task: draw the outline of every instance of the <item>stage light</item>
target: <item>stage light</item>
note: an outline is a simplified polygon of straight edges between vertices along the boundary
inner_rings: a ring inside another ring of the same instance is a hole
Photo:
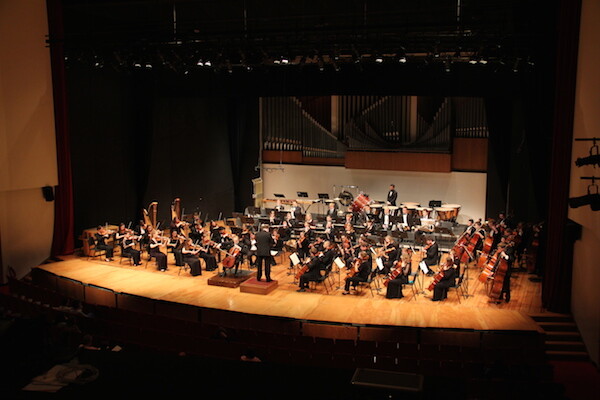
[[[484,65],[488,63],[489,62],[485,59],[483,58],[482,57],[479,61],[480,64]]]
[[[399,62],[402,63],[406,63],[407,60],[405,56],[401,56],[399,59]]]
[[[448,60],[446,60],[445,63],[445,72],[449,73],[450,71],[451,73],[451,62]]]
[[[152,64],[150,63],[146,63],[145,66],[146,69],[152,69]]]
[[[211,61],[210,60],[206,60],[208,61],[205,61],[204,66],[209,67],[213,66],[212,65]]]
[[[512,69],[514,73],[517,73],[519,70],[520,59],[516,59]]]
[[[289,63],[289,59],[286,57],[282,57],[281,60],[281,64],[287,65]]]
[[[383,58],[381,56],[377,56],[376,55],[375,62],[380,63],[382,63],[383,62]]]
[[[281,63],[279,59],[275,59],[273,62],[274,64],[279,65]]]
[[[198,60],[196,64],[198,66],[204,66],[204,63],[202,59],[198,59]]]
[[[143,66],[138,62],[134,62],[134,67],[136,68],[140,68]]]
[[[469,60],[469,64],[473,65],[477,64],[478,61],[474,58],[472,58]]]

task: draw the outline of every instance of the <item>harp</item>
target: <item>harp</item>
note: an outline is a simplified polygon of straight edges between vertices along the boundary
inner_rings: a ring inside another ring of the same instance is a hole
[[[157,220],[157,210],[158,202],[151,202],[148,207],[148,209],[143,209],[143,215],[145,224],[148,225],[153,226],[151,227],[156,228]]]

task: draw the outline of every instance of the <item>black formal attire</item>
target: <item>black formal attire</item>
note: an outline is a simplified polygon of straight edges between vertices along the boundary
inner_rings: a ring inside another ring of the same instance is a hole
[[[155,258],[157,265],[157,269],[163,271],[167,270],[167,258],[166,254],[165,254],[160,251],[160,244],[155,239],[151,239],[150,244],[150,256]]]
[[[125,255],[132,258],[134,265],[140,265],[141,263],[141,252],[138,250],[134,248],[135,241],[131,238],[127,239],[123,239],[121,246],[122,252]]]
[[[182,252],[183,243],[177,238],[177,239],[170,238],[167,247],[170,248],[174,255],[175,261],[175,265],[178,266],[182,266],[184,265],[184,261],[183,257]]]
[[[326,217],[329,216],[334,220],[338,219],[337,218],[337,214],[338,214],[337,208],[333,208],[335,209],[328,209],[326,215]]]
[[[504,250],[505,256],[506,261],[507,259],[507,267],[504,278],[503,283],[502,289],[500,295],[500,300],[504,299],[507,302],[509,302],[511,297],[510,282],[512,270],[512,264],[514,260],[514,248],[511,246],[507,246]]]
[[[318,257],[313,257],[308,264],[308,269],[305,273],[300,276],[299,283],[299,287],[302,289],[308,288],[310,281],[317,281],[321,276],[321,262]]]
[[[402,271],[396,278],[389,281],[388,282],[386,294],[386,298],[390,299],[395,298],[403,298],[402,288],[404,284],[408,283],[408,278],[407,273],[410,271]],[[400,263],[399,263],[397,268],[401,268]]]
[[[436,301],[444,300],[447,296],[447,292],[449,287],[454,286],[455,282],[456,274],[456,268],[452,267],[444,271],[444,275],[434,288],[433,300]]]
[[[195,276],[202,275],[201,269],[198,252],[194,250],[184,248],[181,249],[182,257],[182,261],[190,266],[190,275]]]
[[[107,245],[107,241],[110,236],[111,235],[107,234],[102,235],[98,233],[95,234],[96,242],[96,249],[103,250],[104,250],[106,255],[105,257],[109,259],[113,257],[113,246],[108,244]]]
[[[437,243],[438,242],[433,242],[431,246],[426,250],[426,255],[423,261],[427,267],[428,271],[426,272],[429,274],[433,274],[433,271],[431,270],[431,266],[435,265],[438,263],[439,255],[439,247]]]
[[[274,245],[274,241],[270,233],[263,230],[259,231],[261,232],[256,233],[255,238],[256,238],[257,256],[257,265],[258,269],[257,274],[257,280],[261,281],[263,273],[263,263],[265,267],[265,277],[267,282],[271,281],[270,273],[271,265],[270,261],[271,259],[271,254],[270,252]]]
[[[358,283],[367,281],[371,272],[371,262],[368,260],[362,262],[359,267],[358,273],[353,276],[346,279],[345,286],[345,291],[348,292],[350,288],[350,284],[351,286],[356,287]]]
[[[396,206],[397,197],[398,195],[396,190],[393,189],[389,191],[387,195],[387,203],[388,201],[390,205],[395,206]]]
[[[306,237],[301,241],[298,238],[297,245],[297,249],[298,255],[302,261],[303,260],[309,256],[310,245],[310,241],[308,237],[304,236]]]
[[[378,269],[377,273],[384,274],[388,274],[391,270],[394,264],[397,260],[399,255],[399,251],[395,245],[391,244],[383,248],[386,252],[387,257],[382,260],[384,268],[381,270]]]
[[[321,269],[326,270],[330,270],[332,266],[332,264],[337,254],[335,250],[333,249],[328,249],[323,252],[323,255],[319,257],[321,265]]]
[[[206,248],[200,250],[199,255],[199,257],[203,259],[205,261],[205,265],[206,271],[213,271],[218,268],[217,267],[217,261],[215,255],[210,253],[210,249],[208,248],[209,244],[206,244]]]
[[[386,231],[389,231],[393,229],[392,216],[389,214],[383,214],[381,217],[380,222],[382,229]]]
[[[302,216],[302,210],[300,206],[295,206],[297,207],[292,207],[290,208],[290,212],[291,220],[295,222],[294,223]]]

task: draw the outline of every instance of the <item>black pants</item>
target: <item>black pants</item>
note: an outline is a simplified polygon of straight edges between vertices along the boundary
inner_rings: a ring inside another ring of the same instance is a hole
[[[184,262],[190,266],[190,273],[193,277],[194,276],[202,275],[201,271],[200,262],[198,257],[186,256],[188,257],[183,257],[183,262]]]
[[[112,258],[113,256],[113,247],[110,245],[103,244],[99,244],[95,247],[99,250],[104,250],[106,255],[105,257],[108,258]]]
[[[208,271],[212,271],[216,269],[217,267],[217,262],[215,256],[211,254],[207,253],[201,252],[199,256],[205,261],[206,265],[206,270]]]
[[[140,251],[137,250],[132,248],[126,248],[121,252],[125,255],[132,258],[134,265],[136,265],[140,264],[141,255]]]
[[[175,260],[175,265],[178,266],[183,266],[184,264],[184,260],[183,256],[182,251],[181,249],[174,249],[173,252]]]
[[[271,257],[270,255],[266,256],[257,256],[257,267],[258,269],[257,274],[257,278],[258,280],[262,279],[263,271],[263,261],[265,265],[265,275],[267,282],[271,281],[270,273],[271,265],[270,261]]]
[[[359,282],[365,282],[368,280],[364,278],[359,276],[354,276],[346,279],[345,287],[345,291],[349,291],[351,283],[355,289]]]
[[[306,288],[309,286],[309,282],[312,281],[317,281],[320,277],[321,275],[319,270],[318,269],[313,271],[308,271],[301,275],[299,281],[299,287],[302,288]]]
[[[158,270],[166,270],[167,268],[167,256],[163,253],[159,251],[155,251],[150,253],[150,256],[155,258],[156,259],[157,267]]]
[[[449,287],[453,285],[451,281],[441,281],[443,282],[439,282],[434,288],[434,291],[433,300],[443,300],[447,298],[447,294],[448,290]]]

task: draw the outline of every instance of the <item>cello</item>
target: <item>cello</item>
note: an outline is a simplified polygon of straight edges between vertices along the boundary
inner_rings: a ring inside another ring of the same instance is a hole
[[[495,272],[493,276],[493,282],[489,293],[489,297],[496,302],[500,301],[500,297],[501,295],[504,282],[508,268],[508,262],[504,257],[500,256],[500,260]]]
[[[502,251],[502,249],[498,249],[494,254],[489,260],[483,269],[478,279],[479,279],[480,282],[485,283],[488,279],[493,277],[494,275],[494,270],[496,265],[498,261],[499,256]]]

